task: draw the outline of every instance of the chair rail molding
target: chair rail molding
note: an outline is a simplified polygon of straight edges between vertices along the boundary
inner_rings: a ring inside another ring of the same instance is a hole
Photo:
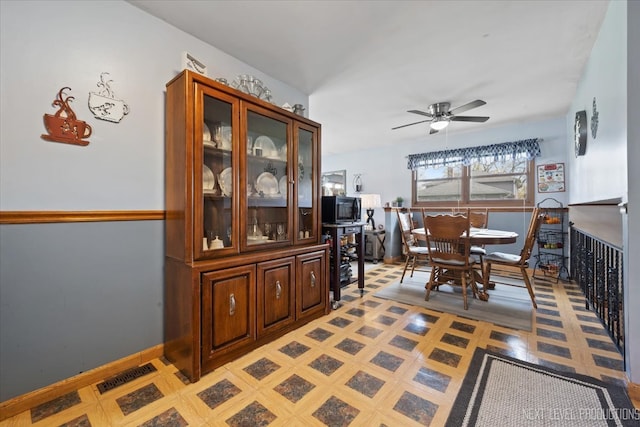
[[[97,222],[128,221],[147,221],[164,220],[166,217],[166,211],[162,210],[120,210],[116,211],[0,211],[0,224],[25,224],[48,223]]]

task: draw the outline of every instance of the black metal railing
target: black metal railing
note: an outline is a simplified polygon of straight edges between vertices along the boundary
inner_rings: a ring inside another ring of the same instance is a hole
[[[624,311],[623,288],[624,270],[622,249],[585,233],[578,229],[570,227],[570,243],[571,275],[584,292],[586,309],[591,309],[597,314],[620,352],[624,356]]]

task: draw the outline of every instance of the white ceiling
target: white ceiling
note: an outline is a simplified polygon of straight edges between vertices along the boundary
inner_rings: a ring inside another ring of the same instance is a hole
[[[485,123],[453,122],[447,133],[470,131],[513,123],[563,116],[568,110],[608,6],[608,1],[593,0],[471,1],[295,1],[291,0],[247,1],[129,0],[132,4],[310,96],[309,117],[322,124],[323,155],[440,137],[428,134],[428,122],[392,131],[393,127],[422,120],[421,116],[406,112],[413,109],[426,111],[429,105],[438,102],[450,102],[453,108],[479,98],[488,104],[462,114],[492,117]]]

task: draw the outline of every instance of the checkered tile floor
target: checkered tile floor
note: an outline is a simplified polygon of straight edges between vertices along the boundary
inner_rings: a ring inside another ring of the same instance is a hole
[[[1,422],[0,427],[9,426],[280,426],[383,426],[442,425],[446,420],[474,351],[478,347],[554,368],[589,375],[606,381],[624,383],[623,359],[594,314],[585,309],[581,291],[572,283],[551,283],[535,280],[538,308],[531,333],[373,297],[377,290],[398,280],[402,271],[401,265],[385,265],[367,271],[365,295],[361,296],[355,284],[343,289],[342,306],[325,316],[206,375],[197,383],[191,384],[167,360],[157,359],[151,361],[156,370],[101,394],[96,384],[75,391]]]

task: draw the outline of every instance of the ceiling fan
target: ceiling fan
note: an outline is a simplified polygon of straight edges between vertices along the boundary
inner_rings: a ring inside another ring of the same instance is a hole
[[[392,128],[392,130],[427,122],[431,122],[430,127],[430,134],[433,134],[447,127],[451,121],[485,122],[490,118],[487,116],[458,116],[457,114],[486,104],[486,102],[481,100],[476,100],[450,110],[450,103],[446,102],[437,103],[433,104],[428,107],[428,112],[417,110],[408,110],[408,112],[428,117],[428,119]]]

